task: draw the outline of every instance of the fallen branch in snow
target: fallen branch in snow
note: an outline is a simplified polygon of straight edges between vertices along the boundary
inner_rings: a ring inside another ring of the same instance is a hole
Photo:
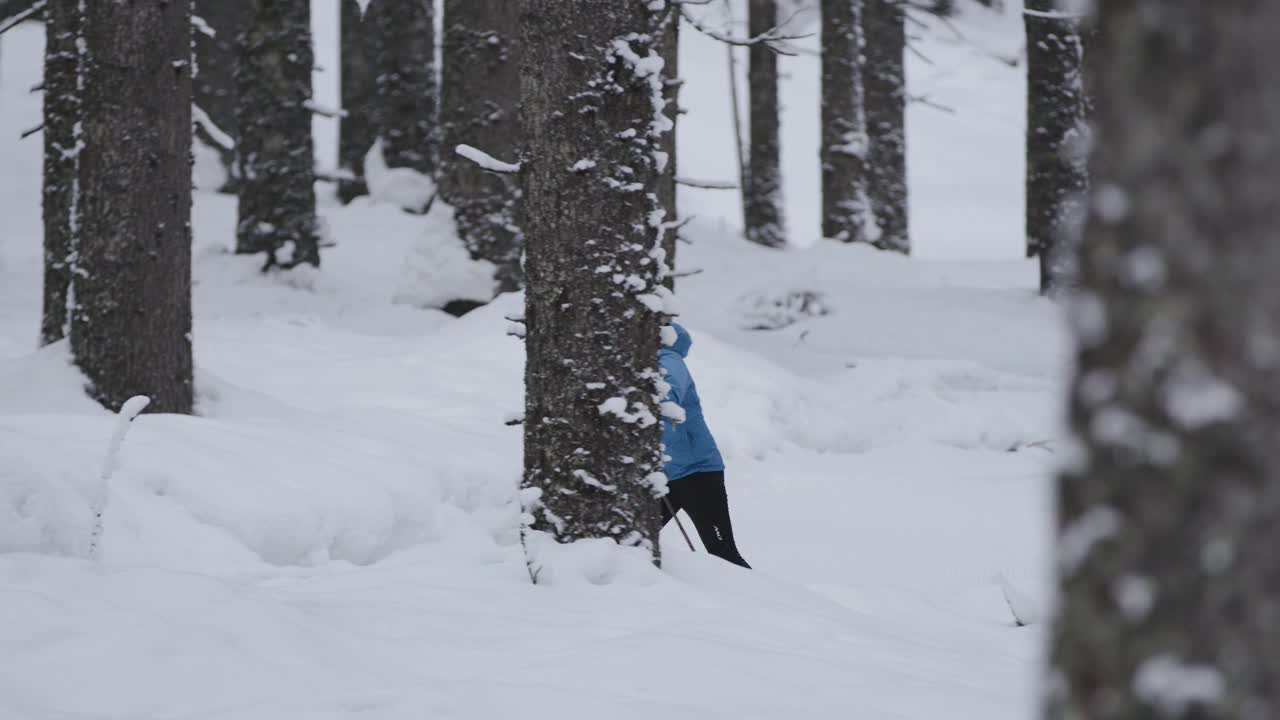
[[[97,559],[104,527],[103,517],[107,506],[110,488],[109,483],[115,468],[116,460],[121,446],[132,422],[150,403],[150,397],[138,395],[131,398],[124,403],[119,412],[100,473],[101,487],[94,509],[95,517],[89,543],[88,554],[90,560]]]
[[[705,189],[730,190],[738,189],[738,184],[730,181],[716,181],[700,180],[684,177],[677,177],[675,180],[676,184],[684,186]]]
[[[0,18],[0,35],[5,32],[40,13],[44,10],[47,4],[47,0],[38,0],[29,7],[10,16],[5,18]]]
[[[26,130],[21,133],[20,139],[24,139],[41,131],[44,129],[44,125],[43,123]]]
[[[313,113],[323,117],[336,118],[347,118],[348,112],[342,108],[336,108],[318,104],[313,100],[309,99],[303,102],[303,107]]]
[[[520,164],[507,163],[497,159],[485,152],[469,145],[460,144],[455,147],[456,154],[471,161],[483,169],[492,172],[503,174],[511,174],[518,173],[521,168]]]

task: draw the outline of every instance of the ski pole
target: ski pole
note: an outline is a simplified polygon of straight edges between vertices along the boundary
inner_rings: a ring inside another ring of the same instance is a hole
[[[671,503],[669,497],[664,495],[663,500],[668,510],[671,514],[677,525],[689,548],[692,552],[696,552],[690,538],[679,519],[674,508]]]

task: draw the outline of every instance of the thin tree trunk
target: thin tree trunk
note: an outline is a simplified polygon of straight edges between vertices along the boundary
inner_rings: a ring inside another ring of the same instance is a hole
[[[748,89],[749,93],[749,151],[747,181],[744,196],[745,235],[748,240],[765,246],[781,247],[786,245],[783,210],[780,159],[778,80],[777,55],[764,43],[755,43],[749,49]],[[773,29],[777,23],[777,0],[749,0],[749,36],[756,37]]]
[[[236,120],[236,35],[238,27],[239,3],[225,0],[195,0],[195,12],[203,22],[204,27],[216,33],[212,38],[203,28],[197,28],[193,35],[197,72],[193,80],[195,102],[208,116],[211,122],[230,139],[235,140],[238,136]],[[226,148],[206,130],[198,126],[197,138],[218,152],[228,179],[219,192],[236,193],[235,150]]]
[[[43,179],[44,269],[43,304],[40,340],[42,346],[63,339],[67,334],[69,293],[74,265],[74,252],[79,233],[79,158],[82,139],[81,110],[83,79],[78,43],[83,40],[83,18],[79,0],[51,0],[45,11],[46,41],[44,64],[44,156]]]
[[[339,120],[339,168],[357,179],[338,182],[338,198],[345,204],[360,196],[369,194],[364,178],[364,160],[377,136],[375,112],[377,90],[375,64],[377,38],[374,32],[374,24],[361,10],[358,0],[340,0],[341,72],[341,103],[347,114]]]
[[[1027,0],[1026,7],[1030,12],[1024,14],[1028,49],[1026,162],[1026,233],[1028,257],[1041,256],[1041,292],[1050,292],[1058,285],[1070,282],[1072,248],[1058,248],[1059,243],[1069,243],[1069,233],[1080,223],[1082,197],[1088,186],[1087,168],[1084,158],[1084,131],[1086,100],[1081,69],[1083,46],[1076,19],[1053,16],[1056,0]]]
[[[441,154],[440,196],[454,208],[458,232],[473,258],[487,260],[496,265],[495,290],[502,293],[517,290],[523,283],[520,260],[523,243],[518,220],[519,183],[517,177],[487,172],[455,154],[454,149],[459,144],[471,145],[511,163],[519,157],[520,140],[518,110],[520,99],[519,54],[519,8],[508,0],[446,0],[444,7],[444,39],[441,120],[444,150]]]
[[[437,167],[436,133],[437,111],[435,57],[434,0],[374,0],[370,9],[377,37],[375,65],[376,73],[378,129],[387,166],[409,168],[433,177]]]
[[[822,0],[822,85],[821,106],[822,144],[820,151],[822,171],[822,236],[846,242],[859,242],[875,239],[867,235],[875,226],[871,221],[866,172],[868,142],[863,109],[863,83],[861,74],[862,0]]]
[[[1280,45],[1280,3],[1250,1],[1136,0],[1099,3],[1098,41],[1089,45],[1097,109],[1091,166],[1095,179],[1080,259],[1081,293],[1073,307],[1078,345],[1070,414],[1076,452],[1058,487],[1060,601],[1052,642],[1052,693],[1045,717],[1108,720],[1269,718],[1280,712],[1280,632],[1276,628],[1280,533],[1280,389],[1276,374],[1280,343],[1280,104]]]
[[[678,173],[676,130],[679,114],[679,94],[682,81],[679,76],[679,37],[680,15],[678,6],[673,6],[663,19],[661,53],[664,63],[664,97],[666,101],[665,109],[672,126],[669,132],[663,135],[663,151],[666,157],[659,185],[659,201],[666,213],[666,222],[673,225],[679,221],[676,178]],[[671,270],[675,269],[678,240],[678,230],[673,229],[663,232],[664,261]],[[668,289],[674,290],[675,277],[673,273],[667,275],[664,283]]]
[[[527,241],[525,487],[541,492],[525,542],[535,582],[539,571],[536,542],[548,535],[560,542],[602,537],[649,548],[657,561],[659,517],[653,475],[661,471],[658,375],[655,370],[665,289],[655,255],[661,252],[661,237],[651,219],[659,212],[657,159],[668,123],[654,108],[662,105],[663,79],[649,61],[660,50],[653,41],[662,14],[651,3],[608,0],[526,0],[522,26],[522,120],[525,163],[521,172]]]
[[[150,396],[152,412],[189,413],[193,404],[190,265],[191,255],[191,4],[187,2],[86,2],[83,116],[84,147],[80,155],[81,212],[70,336],[75,360],[89,381],[89,394],[113,411],[135,394]]]
[[[875,218],[875,229],[868,229],[868,239],[878,247],[907,254],[910,248],[908,224],[908,193],[906,159],[904,54],[906,45],[904,9],[901,0],[866,0],[863,17],[866,68],[863,74],[867,129],[870,140],[868,163],[868,187]]]
[[[319,266],[318,233],[314,187],[314,161],[310,108],[313,59],[311,44],[309,0],[246,0],[242,7],[237,76],[239,91],[237,117],[241,135],[239,156],[241,180],[236,252],[249,254],[266,253],[266,267],[290,267],[303,263]]]

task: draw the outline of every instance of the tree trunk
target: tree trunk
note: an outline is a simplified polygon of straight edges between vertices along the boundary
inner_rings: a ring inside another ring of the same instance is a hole
[[[877,247],[907,254],[910,248],[908,225],[908,193],[906,160],[905,107],[906,95],[904,70],[905,30],[904,11],[900,0],[866,0],[863,18],[864,23],[866,71],[863,75],[867,127],[870,140],[868,162],[868,186],[875,219],[875,229],[868,232],[868,237]]]
[[[1026,164],[1026,232],[1028,257],[1041,256],[1041,292],[1049,292],[1061,283],[1070,283],[1072,247],[1058,248],[1059,243],[1069,243],[1073,227],[1078,228],[1083,210],[1080,203],[1088,185],[1087,169],[1084,157],[1084,130],[1086,102],[1081,68],[1083,48],[1076,20],[1054,16],[1056,0],[1027,0],[1024,16],[1028,46]]]
[[[238,136],[236,118],[236,34],[238,26],[239,3],[225,0],[195,0],[195,12],[203,21],[204,28],[196,28],[193,35],[197,72],[193,80],[195,102],[223,134],[234,141]],[[219,192],[236,193],[235,150],[227,148],[205,129],[197,126],[197,138],[219,153],[228,179]],[[205,28],[214,32],[211,38]]]
[[[79,158],[82,139],[81,108],[83,89],[83,75],[78,42],[83,40],[83,21],[78,0],[51,0],[45,11],[46,41],[44,64],[44,153],[43,182],[44,266],[43,303],[40,342],[44,346],[66,337],[68,321],[68,299],[75,259],[74,253],[79,235]]]
[[[777,55],[764,43],[756,43],[749,47],[748,91],[749,95],[749,151],[747,183],[744,194],[744,218],[746,239],[769,247],[783,247],[786,243],[782,204],[782,189],[780,165],[779,114]],[[776,0],[749,0],[749,36],[756,37],[773,29],[777,24]]]
[[[1051,696],[1046,717],[1103,720],[1269,718],[1280,712],[1280,634],[1277,629],[1280,529],[1280,388],[1275,377],[1280,348],[1280,195],[1280,83],[1273,69],[1280,63],[1280,3],[1134,0],[1099,3],[1098,41],[1089,45],[1098,112],[1091,161],[1095,182],[1080,257],[1081,295],[1073,308],[1079,345],[1069,413],[1077,450],[1058,487],[1060,607],[1053,633]]]
[[[679,76],[679,37],[680,15],[679,6],[672,6],[662,21],[662,44],[661,53],[664,63],[664,95],[666,102],[665,111],[671,123],[671,129],[663,135],[663,149],[666,159],[658,187],[660,204],[666,212],[665,219],[673,227],[679,221],[676,178],[678,173],[676,127],[679,115],[679,94],[682,82]],[[675,269],[678,234],[678,229],[671,229],[662,233],[664,260],[671,272]],[[663,282],[669,290],[674,290],[675,275],[669,272]]]
[[[314,161],[310,102],[313,61],[310,31],[310,9],[309,0],[246,0],[242,6],[237,81],[239,90],[237,116],[241,135],[239,158],[241,164],[237,253],[267,255],[266,267],[291,267],[304,262],[319,266],[318,233],[314,187]]]
[[[873,240],[867,234],[875,225],[868,223],[870,212],[865,163],[869,148],[863,109],[863,83],[861,75],[861,28],[862,0],[823,0],[821,8],[822,87],[821,106],[822,141],[820,156],[822,171],[822,229],[824,237],[849,242]]]
[[[85,88],[82,119],[84,147],[80,155],[81,211],[70,335],[75,360],[88,379],[90,395],[114,411],[133,395],[146,394],[154,412],[189,413],[193,404],[191,286],[191,4],[187,2],[84,2]]]
[[[339,181],[337,194],[341,202],[347,204],[357,197],[369,194],[364,178],[364,160],[377,136],[375,112],[377,95],[375,64],[376,37],[373,29],[374,23],[362,13],[358,0],[340,0],[341,70],[341,104],[347,115],[339,119],[339,168],[357,179]]]
[[[519,8],[509,0],[446,0],[444,7],[444,39],[441,120],[444,150],[441,154],[440,194],[454,208],[458,233],[473,258],[488,260],[496,265],[495,289],[501,293],[519,289],[523,283],[520,261],[523,241],[518,222],[519,183],[517,177],[487,172],[453,152],[459,143],[474,146],[510,163],[519,157],[520,138],[518,111],[520,96],[518,43],[519,37]]]
[[[652,67],[661,12],[649,10],[653,3],[606,0],[526,0],[522,23],[522,120],[525,163],[521,172],[527,244],[525,486],[541,492],[530,531],[546,533],[561,543],[584,538],[608,538],[649,548],[657,561],[658,514],[652,475],[661,471],[658,375],[656,369],[663,296],[660,233],[652,218],[663,210],[658,203],[658,158],[669,123],[661,112],[663,79]],[[531,553],[530,566],[536,582],[537,560]]]
[[[437,84],[435,74],[434,0],[374,0],[370,8],[377,38],[375,65],[379,136],[387,166],[409,168],[433,177],[437,168],[436,143]]]

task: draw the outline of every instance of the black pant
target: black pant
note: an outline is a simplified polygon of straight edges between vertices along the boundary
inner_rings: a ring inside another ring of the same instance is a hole
[[[673,513],[683,509],[691,519],[708,553],[745,568],[750,568],[737,548],[734,540],[728,505],[723,471],[697,473],[669,482],[667,495],[660,503],[664,527],[673,518]]]

